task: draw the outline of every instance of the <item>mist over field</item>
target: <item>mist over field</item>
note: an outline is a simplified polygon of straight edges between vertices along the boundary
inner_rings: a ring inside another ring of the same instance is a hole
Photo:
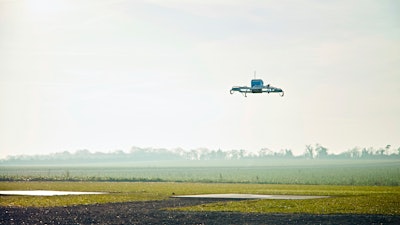
[[[212,150],[205,148],[200,148],[191,150],[187,150],[180,148],[171,149],[159,148],[145,148],[133,147],[128,151],[116,150],[108,153],[100,152],[93,152],[86,149],[73,152],[67,151],[56,153],[40,155],[22,155],[10,156],[0,161],[3,164],[35,164],[68,163],[76,164],[112,162],[119,163],[160,161],[158,162],[169,161],[201,161],[224,160],[228,161],[233,160],[240,160],[291,159],[304,159],[315,160],[322,159],[326,160],[333,159],[400,159],[400,147],[396,149],[389,145],[379,148],[375,148],[371,147],[367,148],[355,147],[341,153],[335,154],[329,153],[329,149],[319,144],[313,145],[306,145],[303,153],[299,155],[295,155],[291,149],[283,149],[276,151],[266,148],[261,149],[256,152],[247,151],[243,149],[237,150]]]
[[[117,151],[106,153],[81,150],[71,153],[67,151],[55,154],[27,156],[12,156],[0,161],[0,180],[7,181],[122,181],[136,182],[140,181],[163,182],[261,183],[270,184],[319,184],[350,185],[381,185],[396,186],[400,185],[400,157],[398,149],[394,149],[389,145],[379,149],[369,148],[354,148],[339,154],[329,154],[328,149],[319,144],[313,145],[307,145],[303,154],[294,156],[290,148],[276,152],[269,149],[262,149],[255,153],[242,150],[232,150],[228,151],[216,150],[211,150],[204,148],[187,151],[183,149],[162,149],[133,147],[129,152]]]

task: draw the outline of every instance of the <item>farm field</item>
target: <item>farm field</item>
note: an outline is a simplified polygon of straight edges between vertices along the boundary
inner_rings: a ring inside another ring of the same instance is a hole
[[[261,160],[255,161],[239,160],[237,161],[194,161],[164,162],[150,162],[130,164],[116,164],[100,165],[94,164],[76,165],[18,166],[0,166],[0,181],[7,181],[112,181],[145,182],[149,181],[156,182],[191,182],[214,183],[247,183],[270,184],[295,184],[318,185],[351,185],[400,186],[400,160]]]
[[[105,192],[109,194],[93,195],[48,196],[0,196],[0,208],[4,214],[2,222],[6,224],[13,219],[21,222],[59,221],[64,224],[68,218],[70,223],[90,224],[111,221],[110,223],[156,223],[167,220],[169,224],[181,224],[196,221],[200,223],[206,221],[237,224],[255,220],[254,224],[262,224],[269,220],[273,223],[287,224],[289,220],[300,224],[310,220],[319,223],[338,221],[342,224],[353,224],[354,220],[360,223],[387,223],[398,224],[400,217],[400,162],[396,160],[300,160],[291,160],[186,161],[145,162],[113,164],[39,165],[0,165],[0,190],[39,190],[97,192]],[[275,200],[271,199],[257,200],[179,199],[170,197],[176,195],[221,194],[225,193],[272,195],[302,195],[329,196],[330,198],[301,200]]]
[[[180,211],[194,211],[199,212],[220,211],[254,213],[298,213],[321,214],[368,214],[391,215],[400,215],[400,187],[382,186],[347,186],[325,185],[287,185],[265,184],[240,184],[218,183],[186,183],[164,182],[0,182],[0,190],[52,190],[75,191],[93,191],[106,192],[110,194],[99,195],[61,196],[42,197],[38,196],[1,196],[0,206],[5,207],[49,207],[83,205],[160,200],[166,200],[175,195],[223,193],[232,193],[288,195],[323,195],[332,197],[325,199],[293,200],[259,200],[227,201],[184,207],[174,207],[167,210]]]
[[[400,224],[400,162],[396,160],[273,160],[252,161],[240,161],[144,162],[132,164],[111,164],[43,165],[9,166],[0,165],[0,190],[37,190],[107,192],[109,194],[93,195],[46,196],[0,196],[0,224],[43,223],[100,224],[156,224],[162,221],[166,224],[248,224],[322,224],[336,222],[340,224],[385,224]],[[330,198],[301,200],[275,200],[271,199],[257,200],[187,199],[170,198],[175,195],[221,194],[225,193],[279,195],[304,195],[329,196]]]

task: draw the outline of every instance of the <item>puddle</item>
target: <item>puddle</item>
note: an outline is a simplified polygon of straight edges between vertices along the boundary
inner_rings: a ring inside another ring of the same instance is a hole
[[[0,191],[0,195],[15,195],[34,196],[51,196],[70,195],[81,195],[104,194],[108,194],[105,192],[85,192],[65,191],[60,191],[40,190],[10,190],[8,191]]]
[[[171,197],[180,198],[202,198],[223,199],[272,199],[279,200],[277,199],[288,200],[293,200],[312,199],[327,198],[330,196],[313,196],[293,195],[265,195],[245,194],[205,194],[203,195],[185,195],[173,196]]]

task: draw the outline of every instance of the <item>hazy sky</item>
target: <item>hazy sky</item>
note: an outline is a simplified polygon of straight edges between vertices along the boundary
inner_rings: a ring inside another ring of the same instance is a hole
[[[226,150],[241,149],[256,151],[265,147],[276,150],[289,148],[298,154],[303,152],[306,144],[319,143],[328,148],[330,153],[344,151],[356,146],[365,147],[383,147],[390,143],[395,148],[400,147],[400,2],[396,0],[324,1],[306,1],[158,0],[0,0],[0,158],[10,155],[37,154],[84,149],[95,151],[129,150],[132,146],[194,149],[201,147]],[[249,85],[255,71],[264,82],[285,89],[285,98],[272,94],[250,95],[246,98],[239,94],[229,95],[229,89],[235,85]]]

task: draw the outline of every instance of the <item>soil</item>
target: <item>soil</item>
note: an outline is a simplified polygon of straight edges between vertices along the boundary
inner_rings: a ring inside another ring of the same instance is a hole
[[[164,210],[164,208],[171,207],[185,206],[202,204],[219,201],[225,201],[220,199],[186,199],[172,198],[167,200],[157,201],[116,203],[62,207],[40,208],[24,207],[0,207],[0,224],[103,224],[400,224],[400,216],[376,215],[321,215],[299,214],[260,214],[246,213],[224,212],[181,212]]]

